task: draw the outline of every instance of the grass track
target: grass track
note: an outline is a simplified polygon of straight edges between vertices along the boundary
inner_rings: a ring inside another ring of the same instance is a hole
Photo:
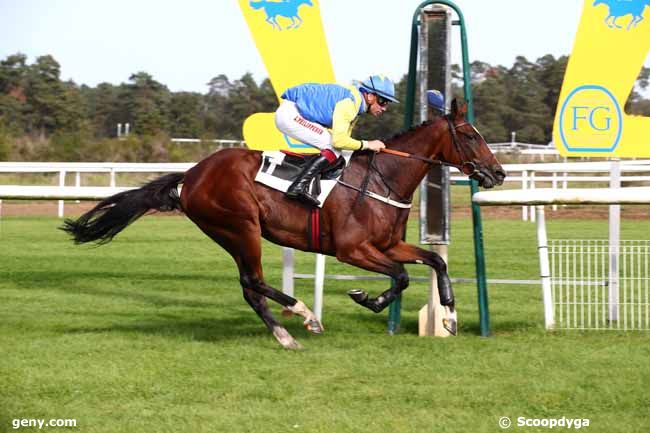
[[[540,290],[534,286],[489,287],[493,339],[479,339],[474,285],[456,285],[460,323],[460,337],[443,340],[416,337],[417,311],[427,297],[424,283],[413,283],[406,293],[401,336],[385,336],[386,313],[377,316],[353,304],[344,293],[356,283],[327,281],[324,314],[325,335],[310,336],[295,318],[284,322],[307,349],[298,353],[282,351],[241,297],[237,275],[229,257],[186,220],[179,217],[147,217],[130,227],[112,243],[101,248],[73,246],[56,227],[61,222],[53,218],[2,218],[0,227],[0,432],[11,431],[13,418],[76,418],[78,428],[48,429],[87,432],[452,432],[497,432],[500,416],[589,418],[589,432],[649,432],[650,336],[646,333],[545,333]],[[534,225],[525,222],[484,220],[489,278],[534,279],[538,274]],[[473,275],[470,220],[460,220],[453,223],[450,272],[453,277]],[[594,238],[607,236],[607,221],[564,221],[548,221],[550,237]],[[264,244],[265,277],[274,286],[280,285],[281,255],[278,247]],[[622,239],[647,238],[647,222],[623,222]],[[311,305],[311,282],[297,280],[296,294]],[[314,259],[298,253],[298,272],[311,272]],[[328,259],[328,273],[351,273],[352,269]],[[359,283],[374,293],[385,288],[386,282]],[[425,268],[411,266],[411,275],[426,275]],[[549,430],[511,427],[510,431],[545,431]],[[412,223],[409,237],[414,240],[417,227]]]

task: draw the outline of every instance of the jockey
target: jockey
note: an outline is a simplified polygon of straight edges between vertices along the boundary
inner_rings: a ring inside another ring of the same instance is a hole
[[[366,141],[353,139],[351,133],[358,116],[363,113],[369,113],[379,117],[387,108],[389,102],[400,102],[396,99],[394,82],[382,75],[372,75],[363,81],[351,86],[308,83],[289,88],[281,95],[282,101],[275,114],[275,124],[280,131],[290,137],[320,150],[320,155],[308,164],[289,188],[286,194],[289,198],[298,199],[312,206],[320,205],[318,199],[309,193],[309,187],[313,178],[337,159],[343,150],[363,150],[368,149],[378,152],[386,146],[381,140]]]

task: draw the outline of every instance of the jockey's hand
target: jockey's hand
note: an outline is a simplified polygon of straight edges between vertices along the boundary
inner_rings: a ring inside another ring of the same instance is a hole
[[[378,140],[370,140],[372,141],[367,141],[367,148],[376,152],[379,152],[386,147],[384,143],[382,141]]]

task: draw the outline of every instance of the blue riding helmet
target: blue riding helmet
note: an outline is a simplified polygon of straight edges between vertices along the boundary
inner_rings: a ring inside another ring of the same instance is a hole
[[[446,111],[445,110],[445,99],[443,94],[437,90],[433,89],[431,90],[427,90],[426,94],[427,98],[427,102],[429,106],[442,112]]]
[[[395,85],[389,78],[383,75],[371,75],[359,84],[359,89],[370,93],[374,93],[394,103],[399,103],[395,96]]]

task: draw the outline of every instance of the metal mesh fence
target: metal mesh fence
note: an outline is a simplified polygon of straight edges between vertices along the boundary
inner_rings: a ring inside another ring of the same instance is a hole
[[[632,240],[620,241],[618,259],[614,266],[614,271],[610,270],[610,255],[615,252],[616,246],[610,246],[608,240],[549,240],[549,249],[555,329],[624,330],[650,330],[650,240]]]

